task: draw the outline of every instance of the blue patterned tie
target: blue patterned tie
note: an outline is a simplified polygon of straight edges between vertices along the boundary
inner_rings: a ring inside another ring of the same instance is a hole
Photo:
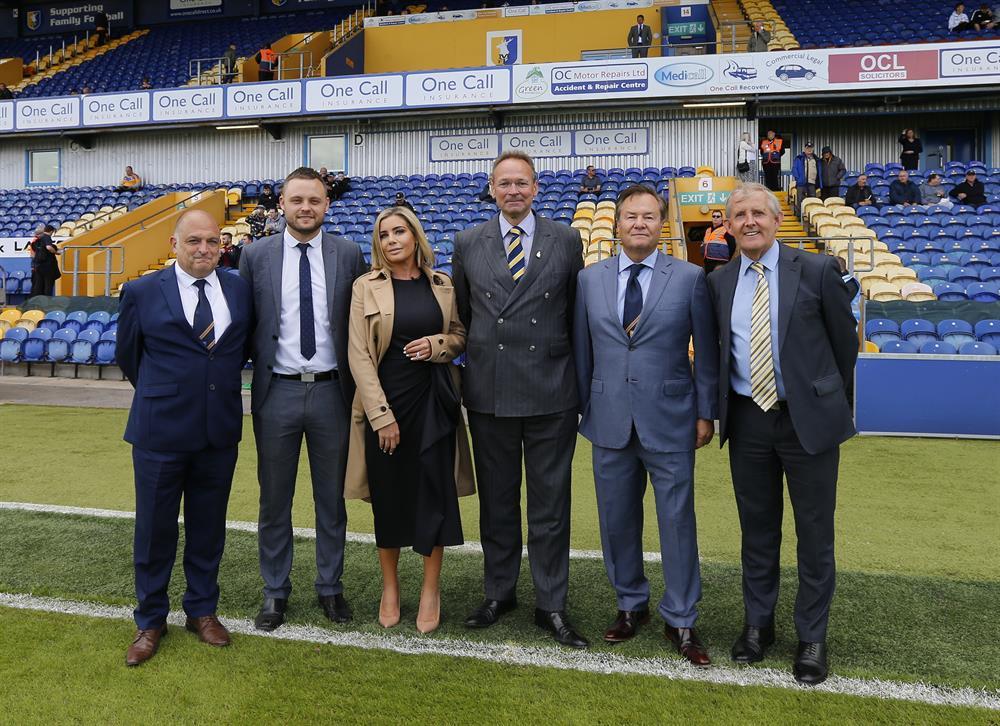
[[[643,301],[641,287],[637,278],[644,265],[634,262],[629,268],[630,274],[626,288],[623,315],[623,326],[628,337],[632,337],[642,312]]]
[[[524,250],[521,241],[524,231],[519,227],[514,225],[509,232],[510,240],[506,246],[506,253],[508,266],[511,272],[512,278],[516,284],[524,274],[526,268],[524,256]]]
[[[311,360],[316,351],[315,332],[313,301],[311,281],[311,269],[307,254],[310,244],[300,242],[297,246],[301,253],[299,269],[300,345],[301,355],[307,360]]]
[[[198,289],[198,300],[193,319],[193,329],[198,336],[200,342],[209,350],[215,346],[214,317],[205,290],[208,281],[200,278],[193,283]]]

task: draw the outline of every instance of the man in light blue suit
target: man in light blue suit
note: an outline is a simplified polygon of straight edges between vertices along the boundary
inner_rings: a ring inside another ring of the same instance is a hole
[[[654,490],[666,591],[657,609],[666,622],[665,635],[682,655],[695,666],[709,666],[710,658],[694,627],[701,590],[693,493],[694,451],[712,440],[717,409],[718,351],[716,324],[702,268],[657,251],[658,239],[666,213],[665,201],[647,187],[636,185],[621,192],[616,209],[616,222],[622,253],[585,269],[578,278],[574,326],[575,359],[582,418],[579,431],[593,444],[593,464],[605,566],[618,600],[618,615],[604,635],[607,642],[628,640],[649,617],[649,583],[644,574],[642,545],[643,497],[648,473]],[[695,352],[693,369],[687,352],[693,336]]]

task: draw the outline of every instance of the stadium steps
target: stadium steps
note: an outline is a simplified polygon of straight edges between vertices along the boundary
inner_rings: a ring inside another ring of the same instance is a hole
[[[786,192],[774,192],[779,200],[784,218],[778,233],[779,238],[800,238],[808,236],[802,224],[795,214],[788,201],[788,196]],[[817,245],[813,242],[805,242],[803,248],[813,253],[818,251]]]
[[[723,52],[744,52],[750,35],[750,28],[743,11],[738,0],[713,0],[712,6],[721,25],[720,31]]]
[[[795,50],[800,48],[800,44],[783,19],[769,0],[737,0],[747,20],[751,22],[762,20],[771,30],[772,37],[768,47],[769,51]]]
[[[16,93],[22,91],[29,86],[34,85],[43,79],[53,77],[117,49],[147,34],[149,30],[144,29],[135,31],[124,36],[115,39],[104,45],[88,50],[57,65],[53,65],[24,79],[11,89]],[[85,44],[86,41],[80,41],[77,45]]]

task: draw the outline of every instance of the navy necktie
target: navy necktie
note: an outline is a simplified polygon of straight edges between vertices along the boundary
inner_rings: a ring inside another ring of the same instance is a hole
[[[634,263],[629,267],[630,275],[626,287],[623,315],[623,326],[628,337],[632,337],[640,317],[643,303],[641,286],[638,281],[638,276],[644,266],[638,263]]]
[[[199,278],[193,283],[198,289],[198,300],[194,315],[192,327],[201,342],[208,350],[215,346],[214,317],[205,290],[208,281]]]
[[[310,264],[307,254],[310,244],[300,242],[297,246],[301,253],[299,269],[300,345],[300,351],[305,360],[310,360],[316,353],[314,316]]]

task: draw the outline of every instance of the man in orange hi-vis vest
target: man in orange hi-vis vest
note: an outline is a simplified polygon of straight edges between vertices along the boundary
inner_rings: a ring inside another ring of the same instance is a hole
[[[782,138],[776,135],[773,129],[767,131],[766,137],[760,141],[760,156],[766,187],[772,191],[782,191],[782,186],[780,181],[781,165],[781,158],[785,151]]]

